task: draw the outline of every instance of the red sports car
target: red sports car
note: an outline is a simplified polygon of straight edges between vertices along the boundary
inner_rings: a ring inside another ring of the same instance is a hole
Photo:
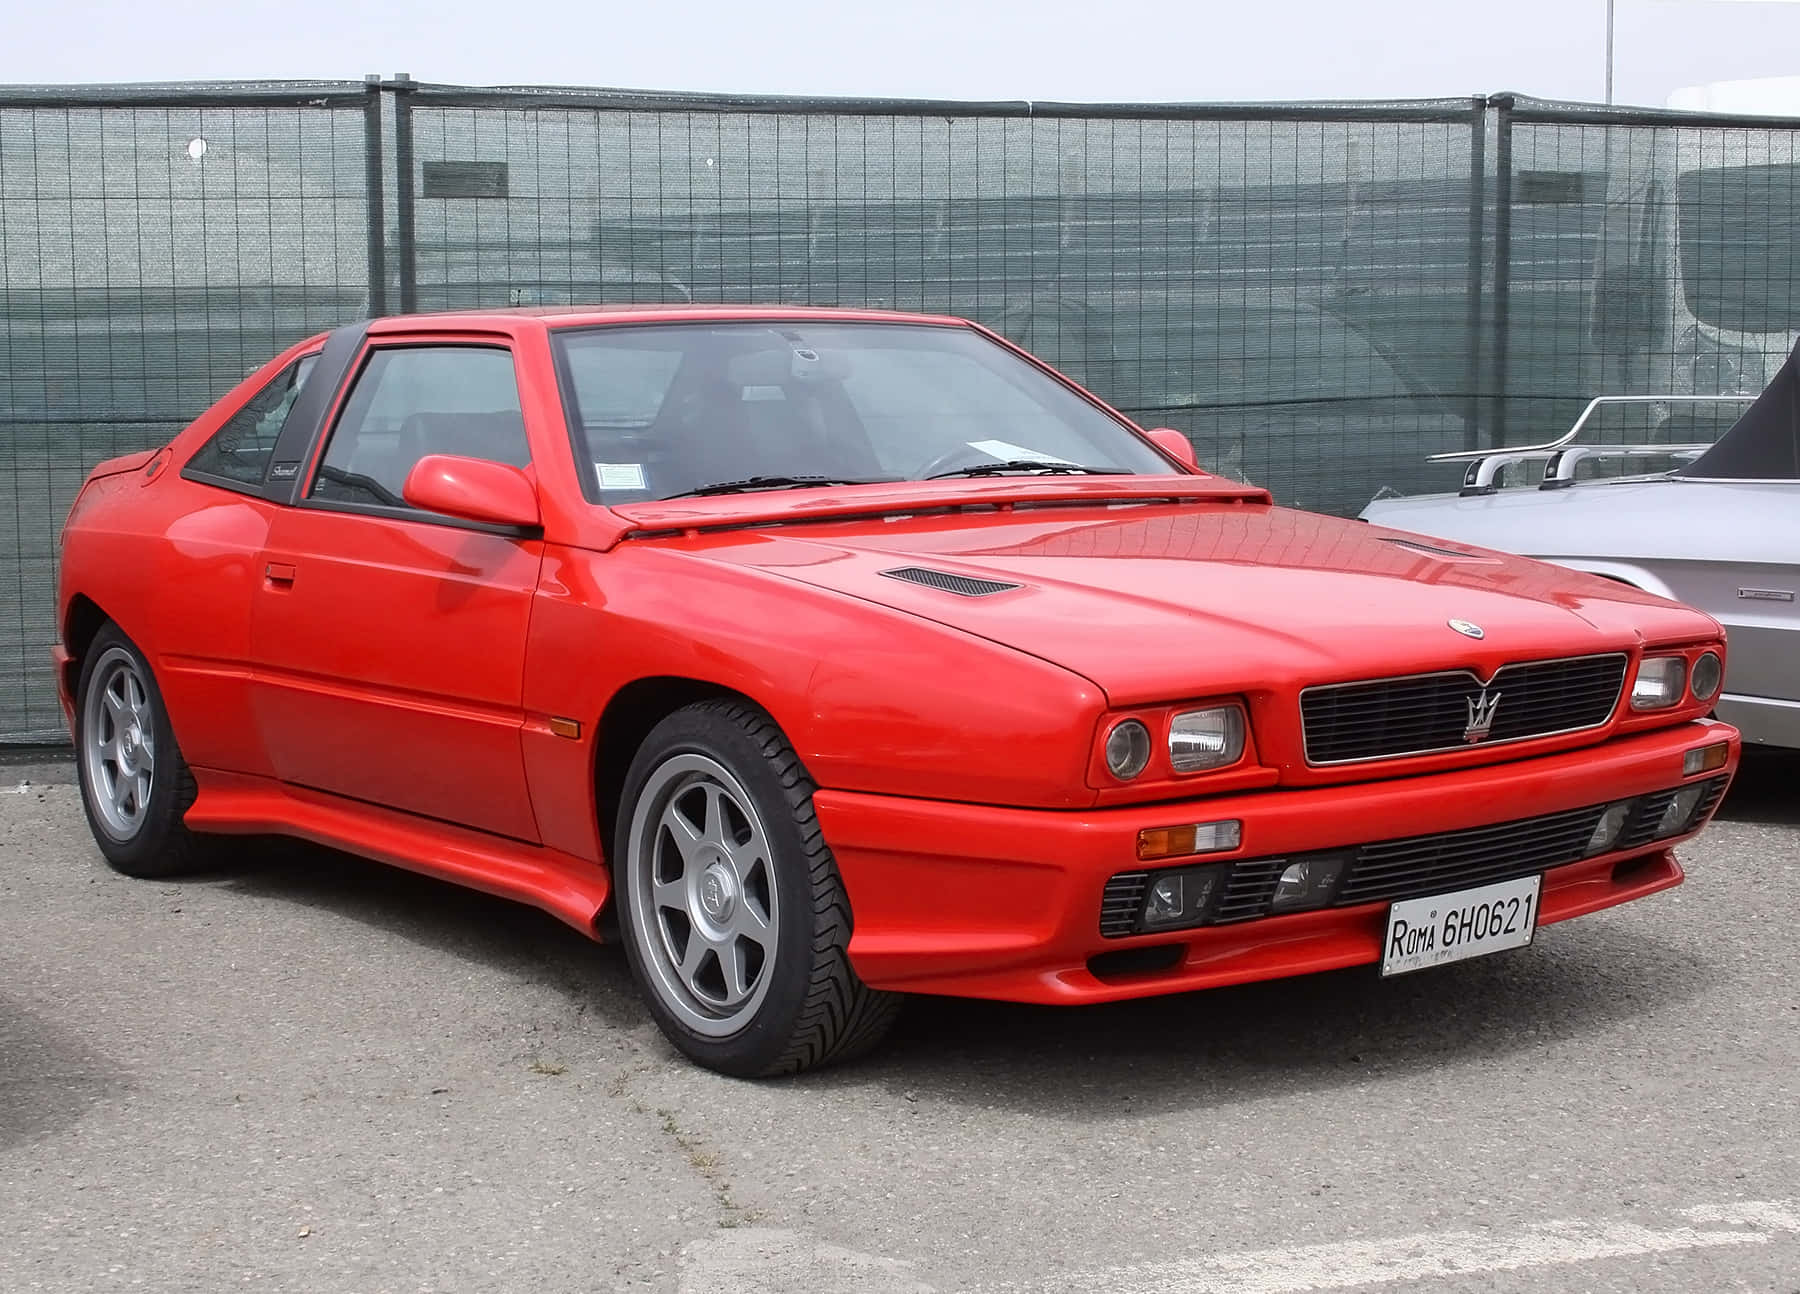
[[[115,868],[160,877],[213,861],[234,833],[298,836],[537,905],[598,939],[610,909],[651,1011],[674,1045],[701,1064],[745,1076],[791,1071],[867,1049],[908,991],[1083,1004],[1376,962],[1387,975],[1529,943],[1536,928],[1678,884],[1672,847],[1709,820],[1737,763],[1737,732],[1706,718],[1721,685],[1725,649],[1718,623],[1684,606],[1548,565],[1273,506],[1266,492],[1199,472],[1178,432],[1146,432],[997,336],[962,320],[860,311],[637,308],[389,318],[351,325],[291,347],[161,449],[102,463],[80,491],[63,533],[57,672],[93,834]]]

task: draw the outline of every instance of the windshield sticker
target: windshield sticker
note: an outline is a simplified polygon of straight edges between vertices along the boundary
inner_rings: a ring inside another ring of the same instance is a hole
[[[969,447],[990,456],[999,461],[1015,460],[1056,464],[1069,464],[1070,460],[1027,448],[997,439],[968,442]]]
[[[742,388],[741,397],[743,402],[785,401],[786,394],[783,388],[777,385],[750,385]]]
[[[595,463],[599,483],[601,490],[642,490],[646,488],[645,474],[642,465],[635,463]]]

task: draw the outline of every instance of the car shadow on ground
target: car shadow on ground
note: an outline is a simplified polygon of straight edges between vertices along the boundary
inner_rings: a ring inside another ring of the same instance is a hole
[[[982,1106],[1016,1103],[1045,1112],[1095,1119],[1323,1091],[1461,1063],[1477,1063],[1593,1036],[1703,991],[1715,972],[1692,948],[1662,945],[1631,926],[1602,916],[1542,932],[1534,948],[1387,981],[1368,968],[1093,1007],[1041,1007],[926,997],[912,998],[889,1040],[867,1060],[786,1080],[824,1090],[880,1086],[902,1099],[924,1096]],[[217,884],[244,894],[322,909],[564,992],[600,1027],[636,1029],[647,1021],[619,945],[598,945],[534,909],[312,846],[260,841]],[[670,1063],[686,1063],[658,1040]]]
[[[0,1150],[5,1150],[78,1120],[89,1107],[129,1082],[117,1064],[9,996],[0,995]]]
[[[1725,820],[1780,825],[1800,825],[1800,751],[1746,747],[1738,774],[1717,816]]]
[[[198,881],[259,899],[283,901],[330,912],[436,950],[471,959],[523,981],[547,983],[587,1002],[609,1026],[632,1027],[647,1019],[618,943],[600,944],[538,909],[384,864],[297,841],[247,838],[227,867]]]
[[[1352,1088],[1417,1072],[1502,1060],[1594,1037],[1702,992],[1716,973],[1694,954],[1589,921],[1541,932],[1536,947],[1385,981],[1370,967],[1092,1007],[1035,1007],[935,998],[915,999],[883,1050],[855,1069],[801,1077],[799,1081],[827,1085],[878,1082],[898,1091],[985,1106],[1015,1098],[1045,1112],[1089,1121]]]

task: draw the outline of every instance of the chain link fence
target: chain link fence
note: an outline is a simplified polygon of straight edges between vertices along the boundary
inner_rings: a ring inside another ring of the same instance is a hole
[[[1800,330],[1794,259],[1797,124],[1617,110],[1498,97],[1396,103],[1176,106],[728,99],[579,90],[471,89],[372,78],[362,83],[0,89],[0,500],[14,520],[0,531],[0,741],[57,740],[61,731],[50,674],[56,530],[83,475],[99,459],[160,443],[282,345],[350,318],[397,311],[532,304],[713,301],[869,305],[971,316],[1044,356],[1144,424],[1181,428],[1210,468],[1269,486],[1284,503],[1353,515],[1375,492],[1453,488],[1456,474],[1423,461],[1432,452],[1547,438],[1566,427],[1591,395],[1759,391]],[[1596,434],[1693,438],[1673,407],[1630,406]]]

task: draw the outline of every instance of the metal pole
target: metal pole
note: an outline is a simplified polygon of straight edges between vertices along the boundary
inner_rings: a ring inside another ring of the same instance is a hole
[[[1615,0],[1606,0],[1605,88],[1604,101],[1607,105],[1613,104],[1614,92],[1614,34]]]
[[[408,75],[402,73],[395,76],[388,86],[392,90],[395,120],[396,211],[395,234],[398,257],[400,313],[412,313],[417,311],[417,278],[415,226],[413,126],[411,108],[412,81]]]
[[[1510,289],[1513,98],[1501,95],[1496,102],[1496,203],[1494,231],[1494,361],[1492,386],[1494,414],[1491,421],[1490,446],[1504,446],[1507,434]]]
[[[1465,447],[1472,451],[1480,447],[1482,335],[1482,295],[1485,255],[1485,137],[1487,124],[1485,96],[1472,99],[1470,146],[1471,150],[1468,229],[1467,304],[1467,356],[1464,379],[1467,386],[1465,422]]]
[[[367,213],[368,309],[372,318],[386,314],[385,226],[383,192],[385,182],[381,120],[381,77],[377,75],[365,76],[366,98],[365,113],[366,195]]]

